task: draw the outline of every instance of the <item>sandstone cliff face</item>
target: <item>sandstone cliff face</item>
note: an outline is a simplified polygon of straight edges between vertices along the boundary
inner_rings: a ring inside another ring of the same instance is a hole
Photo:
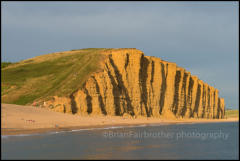
[[[44,103],[47,107],[51,106],[55,111],[66,112],[76,114],[85,115],[117,115],[121,116],[125,115],[167,118],[224,118],[224,99],[218,97],[218,90],[212,87],[200,80],[195,76],[192,76],[189,72],[173,63],[164,61],[158,58],[146,56],[140,50],[134,49],[113,49],[102,52],[102,54],[105,55],[105,59],[102,64],[102,71],[97,73],[92,74],[90,78],[85,83],[83,87],[75,92],[69,97],[60,98],[58,97]]]

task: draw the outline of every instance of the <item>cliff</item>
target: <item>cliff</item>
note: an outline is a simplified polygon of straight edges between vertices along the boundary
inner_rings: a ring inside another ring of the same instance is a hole
[[[67,96],[56,96],[56,95],[49,100],[44,101],[43,106],[53,109],[55,111],[84,115],[107,115],[132,116],[136,117],[141,116],[167,118],[223,118],[225,109],[224,99],[218,97],[218,90],[210,86],[197,78],[196,76],[192,76],[189,72],[173,63],[161,60],[160,58],[145,56],[142,51],[135,49],[107,49],[99,51],[102,56],[102,61],[98,64],[99,70],[90,74],[80,88],[76,88],[72,93]]]

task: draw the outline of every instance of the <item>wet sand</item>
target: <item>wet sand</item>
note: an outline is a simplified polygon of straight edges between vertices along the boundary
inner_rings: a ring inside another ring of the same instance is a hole
[[[12,135],[25,134],[42,133],[60,131],[67,131],[76,129],[95,128],[99,128],[117,126],[126,126],[154,124],[166,124],[189,123],[197,123],[220,122],[230,122],[239,121],[239,118],[217,119],[180,119],[174,120],[155,118],[137,117],[139,118],[131,118],[116,116],[87,116],[75,115],[63,113],[56,112],[48,110],[48,109],[30,106],[24,106],[9,104],[1,104],[1,135]]]

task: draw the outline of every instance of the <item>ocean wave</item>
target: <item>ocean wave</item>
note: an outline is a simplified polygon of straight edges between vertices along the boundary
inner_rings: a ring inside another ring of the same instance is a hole
[[[21,137],[28,136],[41,135],[37,133],[35,134],[24,134],[10,135],[1,135],[1,137],[2,139],[6,139],[10,137]]]
[[[70,130],[58,131],[54,131],[42,133],[26,134],[9,135],[1,135],[2,139],[6,139],[10,137],[19,137],[34,136],[47,135],[51,135],[63,133],[74,132],[88,131],[97,130],[105,130],[112,129],[129,128],[145,127],[148,126],[157,126],[166,125],[168,124],[164,124],[160,123],[162,124],[147,124],[135,125],[123,126],[125,125],[121,126],[114,126],[94,128],[77,129]]]

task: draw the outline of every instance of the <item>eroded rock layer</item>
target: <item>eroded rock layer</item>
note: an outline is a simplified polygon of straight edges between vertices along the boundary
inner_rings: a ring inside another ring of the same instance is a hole
[[[57,97],[43,104],[49,107],[50,106],[56,111],[78,114],[117,115],[122,116],[124,115],[153,117],[170,118],[224,118],[224,99],[218,97],[218,90],[212,87],[200,80],[195,76],[192,76],[189,72],[173,63],[165,61],[155,57],[144,56],[142,51],[135,49],[111,49],[103,52],[105,59],[102,64],[102,71],[91,75],[82,88],[73,93],[68,97],[61,98]]]

